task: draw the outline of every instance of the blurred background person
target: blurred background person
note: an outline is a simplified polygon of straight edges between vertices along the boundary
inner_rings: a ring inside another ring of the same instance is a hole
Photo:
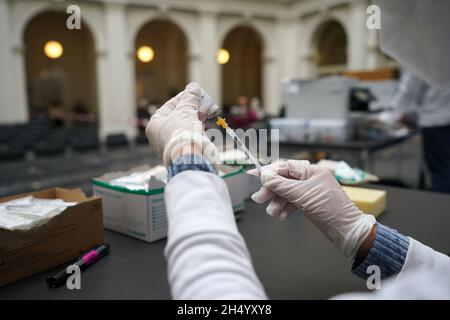
[[[93,121],[92,117],[89,113],[88,107],[85,104],[82,99],[77,99],[76,103],[73,105],[72,112],[73,125],[77,127],[81,127],[91,125],[92,120]]]
[[[265,112],[260,100],[258,97],[252,97],[250,100],[250,110],[254,112],[256,114],[257,120],[263,120],[266,116]]]
[[[409,72],[405,72],[402,76],[396,93],[391,102],[391,106],[395,111],[397,120],[403,118],[407,113],[414,112],[417,116],[418,124],[421,130],[423,142],[423,155],[428,169],[431,175],[432,187],[433,191],[450,193],[450,88],[440,89],[435,89],[416,76]]]
[[[253,109],[249,107],[249,102],[247,96],[239,96],[237,99],[237,104],[231,107],[230,112],[232,125],[237,128],[248,129],[254,122],[258,120],[258,116],[257,112]]]
[[[48,109],[48,116],[52,126],[56,128],[63,127],[65,124],[65,113],[62,104],[57,101],[52,101],[49,106]]]
[[[137,121],[139,132],[145,132],[145,128],[148,122],[149,117],[150,119],[149,106],[150,106],[148,100],[145,98],[141,98],[138,103],[137,110]]]

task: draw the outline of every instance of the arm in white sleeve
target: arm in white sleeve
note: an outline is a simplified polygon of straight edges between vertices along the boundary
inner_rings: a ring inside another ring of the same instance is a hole
[[[400,271],[387,279],[383,279],[383,268],[389,265],[391,270],[395,270],[395,262],[398,258],[396,256],[399,250],[393,250],[394,242],[390,244],[386,241],[379,241],[377,252],[368,254],[373,256],[371,263],[362,263],[367,267],[374,265],[379,266],[381,270],[381,289],[368,293],[350,293],[337,296],[335,299],[450,299],[450,257],[438,252],[414,239],[409,238],[407,251],[405,259]],[[370,271],[366,276],[373,275],[373,271]],[[392,241],[402,242],[391,237]],[[389,228],[391,233],[396,231]],[[399,242],[397,246],[403,246]]]
[[[176,174],[168,183],[165,190],[165,198],[169,225],[168,240],[165,253],[168,264],[168,276],[173,299],[267,299],[266,294],[254,270],[248,250],[242,237],[238,232],[227,187],[223,180],[213,173],[188,170]]]
[[[390,103],[390,106],[397,111],[402,113],[414,111],[420,105],[427,87],[426,83],[410,73],[405,72],[402,76],[398,86],[397,90],[392,99]]]
[[[408,273],[420,270],[424,270],[444,276],[447,282],[449,295],[450,293],[450,257],[439,252],[431,248],[412,238],[410,238],[410,244],[405,263],[401,271],[397,277],[399,280],[406,276]]]

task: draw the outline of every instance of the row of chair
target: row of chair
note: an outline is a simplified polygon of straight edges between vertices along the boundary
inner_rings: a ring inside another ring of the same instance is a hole
[[[69,129],[71,128],[50,128],[40,125],[30,125],[28,126],[0,127],[0,160],[11,160],[23,158],[27,152],[31,151],[38,156],[43,156],[54,155],[64,153],[69,146],[75,151],[79,152],[99,149],[101,144],[96,128]],[[111,134],[106,137],[104,145],[110,149],[127,146],[131,143],[124,133],[117,134]],[[142,133],[135,138],[135,144],[142,144],[147,143],[146,135]]]

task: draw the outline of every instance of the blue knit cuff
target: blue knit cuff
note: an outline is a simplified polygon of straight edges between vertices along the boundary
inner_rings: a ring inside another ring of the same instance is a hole
[[[409,238],[397,232],[397,231],[378,223],[376,237],[372,247],[365,259],[355,259],[352,268],[352,273],[366,280],[374,271],[368,272],[368,267],[372,265],[379,266],[381,273],[381,279],[386,278],[397,274],[402,270],[407,254],[409,246]]]
[[[189,170],[210,172],[211,173],[217,174],[213,166],[204,158],[200,155],[196,154],[186,154],[179,157],[172,161],[168,169],[168,178],[169,180],[177,174],[183,171]]]

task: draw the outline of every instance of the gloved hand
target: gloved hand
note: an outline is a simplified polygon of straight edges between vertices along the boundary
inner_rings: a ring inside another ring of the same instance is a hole
[[[203,124],[198,118],[198,109],[201,102],[201,87],[196,83],[192,82],[187,85],[185,89],[176,96],[168,101],[161,107],[156,112],[151,118],[146,128],[146,135],[154,151],[163,161],[166,166],[170,164],[171,160],[175,157],[181,148],[188,145],[194,144],[198,146],[202,152],[203,156],[213,165],[219,163],[218,156],[218,151],[214,145],[204,133]]]
[[[345,193],[333,175],[329,170],[314,165],[310,165],[308,161],[301,161],[289,160],[275,163],[264,167],[261,174],[262,188],[251,197],[256,203],[263,203],[274,197],[267,209],[267,213],[284,219],[297,208],[302,210],[305,214],[338,249],[343,253],[345,257],[350,259],[354,257],[360,245],[370,233],[376,221],[373,216],[362,213],[352,202]],[[251,170],[248,174],[256,174],[256,170]]]

